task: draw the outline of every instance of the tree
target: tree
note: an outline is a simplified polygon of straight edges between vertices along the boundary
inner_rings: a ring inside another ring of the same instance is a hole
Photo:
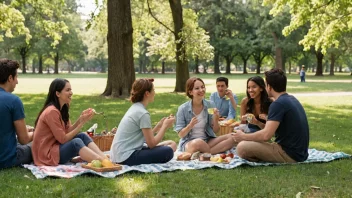
[[[128,97],[133,83],[135,79],[135,73],[133,61],[133,43],[132,36],[133,32],[132,23],[131,8],[131,4],[130,0],[108,0],[107,5],[107,9],[108,33],[107,37],[108,45],[108,64],[109,62],[107,84],[105,90],[102,95],[106,96],[117,97]]]
[[[340,44],[339,40],[344,32],[350,32],[352,29],[352,17],[351,13],[352,5],[352,1],[348,0],[343,0],[339,1],[333,0],[298,1],[298,0],[264,0],[264,5],[274,5],[270,13],[275,16],[282,12],[287,7],[289,7],[291,16],[291,23],[283,29],[283,34],[286,36],[301,26],[306,24],[310,24],[309,30],[305,37],[299,43],[303,45],[305,50],[309,50],[312,45],[316,51],[321,51],[324,55],[329,47],[333,47],[337,48]]]

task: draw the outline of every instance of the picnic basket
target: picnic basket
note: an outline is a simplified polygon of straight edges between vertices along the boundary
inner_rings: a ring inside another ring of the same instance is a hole
[[[92,137],[93,140],[95,144],[99,147],[101,151],[110,151],[111,145],[113,141],[114,137],[114,135],[96,135]]]
[[[233,133],[234,127],[235,126],[227,125],[220,125],[220,130],[215,134],[218,136],[219,136],[231,133],[232,131]]]

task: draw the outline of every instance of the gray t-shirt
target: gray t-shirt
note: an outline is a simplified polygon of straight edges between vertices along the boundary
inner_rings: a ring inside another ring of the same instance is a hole
[[[152,128],[150,116],[149,112],[145,108],[143,104],[138,102],[133,104],[128,110],[125,114],[120,123],[111,146],[111,159],[113,162],[120,163],[128,159],[134,151],[142,149],[145,139],[141,128]]]

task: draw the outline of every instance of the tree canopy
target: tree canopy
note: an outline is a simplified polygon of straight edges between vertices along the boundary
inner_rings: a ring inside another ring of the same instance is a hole
[[[264,0],[263,5],[273,5],[270,13],[276,16],[280,14],[288,6],[290,10],[291,18],[290,24],[283,29],[283,34],[288,35],[295,30],[306,24],[310,24],[309,31],[299,43],[303,45],[305,50],[309,50],[311,46],[314,46],[317,51],[321,48],[322,52],[326,53],[328,48],[333,47],[338,47],[340,43],[340,38],[344,32],[348,32],[352,30],[352,0],[315,0],[311,1],[295,0]]]

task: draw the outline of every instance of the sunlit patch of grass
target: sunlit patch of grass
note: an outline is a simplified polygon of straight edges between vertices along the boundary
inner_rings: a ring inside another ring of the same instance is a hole
[[[128,197],[133,197],[146,191],[149,185],[149,183],[148,182],[138,178],[131,178],[124,177],[126,178],[122,178],[116,182],[116,188],[120,190],[119,191],[123,192],[124,195]]]

